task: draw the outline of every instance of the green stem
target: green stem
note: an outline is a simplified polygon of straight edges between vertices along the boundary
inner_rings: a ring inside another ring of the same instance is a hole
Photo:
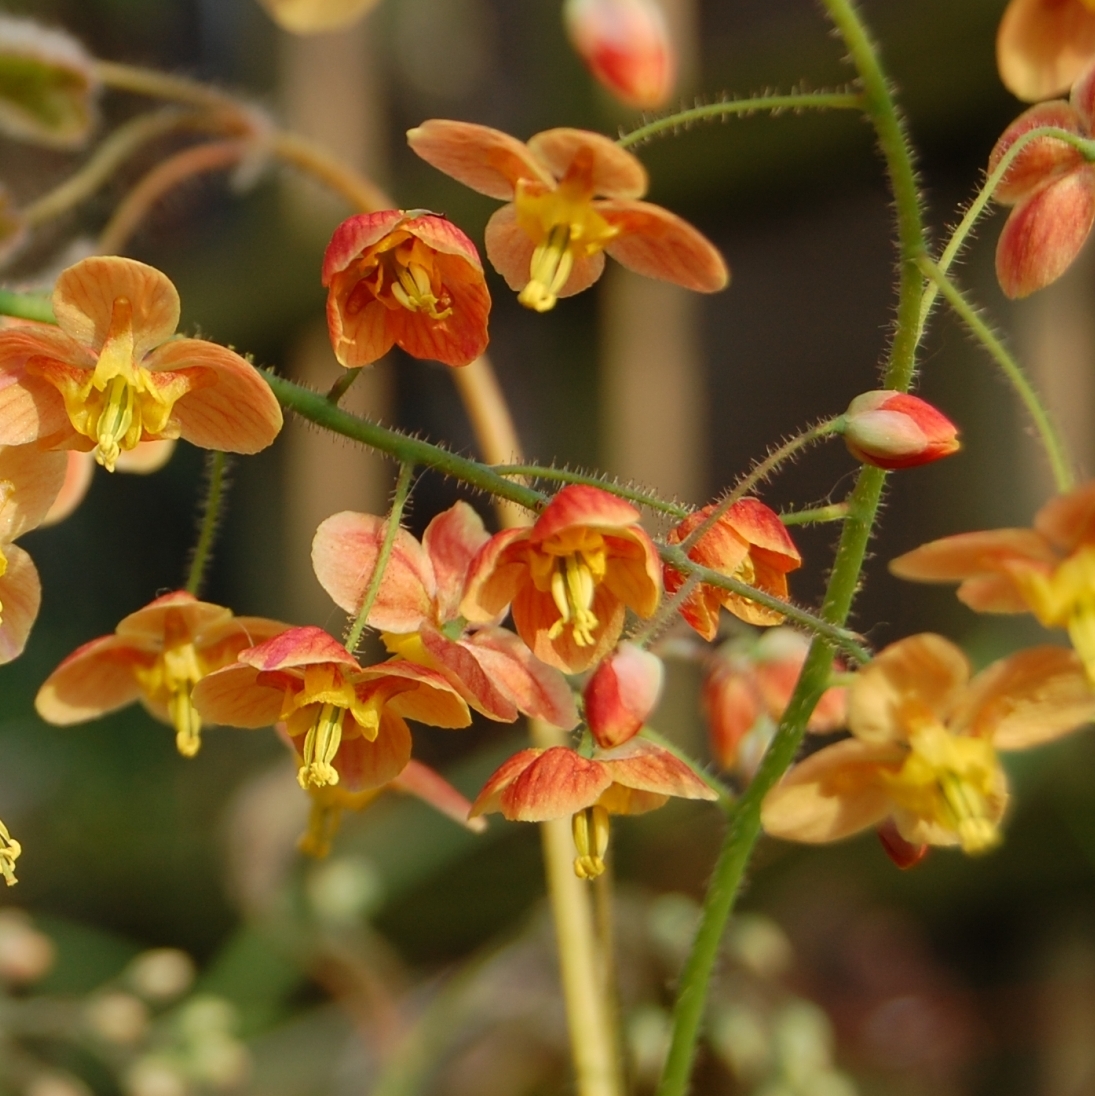
[[[361,373],[364,367],[347,369],[342,376],[332,385],[326,395],[326,399],[334,405],[338,405],[343,397]]]
[[[493,470],[500,475],[520,477],[571,484],[581,484],[601,488],[619,497],[682,520],[692,512],[691,508],[663,500],[639,488],[634,488],[619,484],[607,476],[533,465],[492,465]]]
[[[808,92],[788,95],[773,94],[696,106],[649,122],[618,138],[617,143],[624,148],[632,147],[682,127],[687,127],[699,121],[712,121],[736,115],[746,115],[764,111],[775,113],[808,109],[864,109],[864,98],[860,93],[840,92]]]
[[[848,503],[842,502],[819,507],[781,512],[779,516],[784,525],[791,526],[827,523],[844,520],[848,513]]]
[[[1075,478],[1065,444],[1035,389],[1024,373],[1020,365],[960,291],[939,267],[924,257],[919,265],[970,331],[992,356],[1023,403],[1032,419],[1051,466],[1057,490],[1061,493],[1069,492],[1075,485]]]
[[[345,645],[349,652],[355,652],[381,587],[383,578],[400,526],[403,510],[409,494],[414,471],[414,463],[404,462],[400,468],[383,541],[380,547],[367,590],[356,618],[346,638]]]
[[[44,295],[21,293],[0,289],[0,314],[45,323],[55,324],[56,320],[49,297]]]
[[[207,488],[202,507],[202,517],[198,540],[193,551],[188,572],[186,587],[188,593],[198,597],[203,581],[206,569],[211,558],[211,551],[220,517],[226,490],[226,476],[228,461],[226,454],[220,451],[212,451],[207,455],[206,466]]]

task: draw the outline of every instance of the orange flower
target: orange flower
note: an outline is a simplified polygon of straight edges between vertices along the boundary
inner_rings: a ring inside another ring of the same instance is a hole
[[[961,846],[966,853],[985,852],[999,842],[999,825],[1008,800],[1007,780],[995,751],[1026,749],[1069,733],[1095,716],[1095,696],[1074,653],[1054,646],[1028,649],[992,664],[971,680],[968,660],[958,648],[938,635],[922,634],[894,643],[857,675],[848,693],[848,724],[854,737],[823,748],[793,768],[765,799],[761,816],[765,829],[774,836],[811,843],[832,841],[892,821],[901,840],[909,845]]]
[[[60,330],[27,326],[0,331],[0,444],[38,443],[41,448],[92,450],[98,462],[112,472],[120,454],[144,440],[182,437],[199,447],[251,454],[268,446],[283,425],[277,401],[258,371],[236,353],[203,340],[173,337],[179,318],[179,297],[170,280],[154,268],[120,257],[92,257],[75,264],[60,275],[52,299]]]
[[[298,779],[305,791],[343,784],[351,793],[380,787],[394,780],[405,769],[411,754],[411,736],[404,717],[441,727],[466,727],[471,721],[466,703],[438,672],[403,661],[391,661],[365,669],[339,642],[316,626],[291,628],[276,637],[240,653],[238,661],[206,677],[194,690],[194,702],[206,720],[232,726],[256,729],[281,722],[301,759]]]
[[[720,254],[704,236],[677,216],[657,206],[637,200],[647,191],[647,175],[640,161],[604,136],[583,130],[560,128],[538,133],[525,144],[498,130],[475,124],[435,119],[407,132],[411,148],[430,164],[479,192],[509,202],[492,216],[486,230],[486,250],[491,262],[526,306],[540,312],[553,308],[558,297],[570,296],[589,287],[602,274],[605,251],[631,270],[702,292],[714,292],[726,287],[730,276]]]
[[[735,503],[688,552],[688,558],[701,565],[731,577],[781,599],[786,599],[788,590],[786,574],[801,566],[801,557],[777,514],[756,499],[744,498]],[[714,640],[718,631],[719,607],[724,607],[737,617],[751,624],[768,625],[780,623],[783,618],[781,614],[737,594],[708,585],[700,585],[685,601],[680,614],[706,640]],[[704,522],[718,504],[711,504],[690,515],[668,534],[669,544],[679,544]],[[665,571],[666,593],[671,596],[685,583],[685,577],[667,564]]]
[[[977,612],[1009,613],[1032,612],[1045,627],[1065,627],[1091,678],[1095,684],[1095,480],[1069,493],[1050,500],[1036,515],[1033,529],[1010,528],[961,534],[930,542],[892,561],[889,569],[898,577],[919,581],[960,583],[957,593],[960,600]]]
[[[489,778],[472,807],[471,817],[498,811],[508,820],[536,822],[571,816],[577,855],[573,867],[580,878],[592,879],[603,872],[609,834],[608,814],[640,814],[663,806],[670,796],[714,801],[718,795],[683,762],[664,749],[642,740],[634,739],[609,751],[595,750],[592,758],[585,758],[570,748],[527,749],[511,757]]]
[[[435,215],[393,210],[350,217],[335,232],[324,256],[322,281],[329,290],[327,313],[330,336],[337,359],[346,368],[371,364],[397,345],[416,358],[435,359],[451,366],[466,366],[483,352],[488,344],[487,321],[491,303],[477,251],[469,239],[449,221]]]
[[[184,756],[192,757],[200,750],[202,721],[193,701],[193,688],[206,674],[235,661],[239,652],[285,630],[287,625],[262,618],[233,616],[230,609],[196,599],[184,590],[166,594],[121,620],[114,634],[90,641],[70,655],[48,676],[34,702],[41,717],[52,724],[70,725],[98,717],[139,700],[155,719],[175,727],[177,748]]]
[[[660,699],[664,684],[664,665],[658,657],[630,642],[622,642],[612,654],[602,662],[587,682],[583,694],[585,715],[590,732],[597,746],[607,749],[622,745],[639,733]]]
[[[470,705],[493,720],[512,722],[521,713],[569,730],[579,722],[572,693],[559,671],[540,662],[517,636],[491,622],[469,626],[460,614],[460,601],[471,562],[490,537],[477,514],[467,503],[459,502],[430,521],[421,543],[400,528],[367,623],[382,630],[382,640],[391,653],[440,672]],[[340,607],[356,616],[368,589],[387,525],[386,518],[346,511],[328,518],[317,529],[312,548],[313,567],[320,583]]]
[[[1067,90],[1095,57],[1095,2],[1091,0],[1011,0],[999,27],[996,45],[998,69],[1005,86],[1022,100],[1033,102],[1051,97]]]
[[[531,527],[503,530],[484,545],[471,565],[460,612],[471,622],[491,622],[511,604],[516,631],[539,659],[567,673],[577,673],[600,660],[615,644],[622,631],[627,606],[644,618],[653,615],[661,595],[660,568],[656,547],[639,525],[640,515],[634,507],[603,490],[585,485],[569,485],[558,492]]]

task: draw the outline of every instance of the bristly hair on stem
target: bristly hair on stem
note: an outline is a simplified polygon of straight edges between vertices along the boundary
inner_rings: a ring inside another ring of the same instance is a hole
[[[212,556],[212,549],[224,510],[224,503],[229,484],[230,458],[222,451],[212,451],[207,455],[204,471],[204,490],[199,510],[198,538],[189,558],[186,590],[196,598],[199,594]]]

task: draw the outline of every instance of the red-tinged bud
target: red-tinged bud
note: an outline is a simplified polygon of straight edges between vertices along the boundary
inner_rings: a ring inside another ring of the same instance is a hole
[[[918,466],[952,454],[960,448],[955,425],[931,405],[917,397],[893,391],[881,390],[865,393],[855,398],[848,408],[843,434],[849,451],[860,461],[879,467],[892,470]]]
[[[653,108],[664,104],[672,92],[676,77],[677,61],[664,16],[656,0],[567,0],[564,9],[565,22],[572,44],[600,83],[625,104],[641,108]]]
[[[623,641],[616,651],[602,662],[586,685],[584,696],[586,718],[594,739],[601,748],[608,749],[621,745],[639,732],[659,700],[664,681],[664,668],[661,659],[633,644]]]
[[[753,679],[750,664],[744,659],[731,657],[718,660],[704,682],[702,693],[702,703],[708,724],[711,753],[723,771],[733,770],[738,762],[742,740],[753,728],[762,714],[760,701]]]
[[[901,870],[908,870],[920,863],[926,856],[930,847],[925,844],[913,844],[901,836],[892,818],[888,818],[877,827],[876,831],[883,849],[894,864]]]

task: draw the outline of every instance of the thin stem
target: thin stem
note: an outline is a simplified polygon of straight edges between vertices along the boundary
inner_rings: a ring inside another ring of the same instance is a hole
[[[94,66],[96,76],[101,83],[114,89],[204,108],[242,110],[244,106],[232,95],[197,81],[144,68],[110,61],[97,60]]]
[[[0,289],[0,314],[43,323],[55,324],[56,320],[49,295],[19,293],[8,290]]]
[[[991,355],[1026,408],[1034,424],[1051,466],[1057,490],[1062,494],[1075,487],[1075,478],[1065,443],[1038,394],[1018,363],[962,293],[938,266],[926,257],[920,262],[921,268],[932,281],[972,334]]]
[[[396,208],[394,203],[383,191],[367,178],[351,169],[317,145],[293,133],[276,132],[270,136],[270,149],[276,157],[310,175],[344,198],[351,207],[361,212],[370,212]]]
[[[583,473],[570,470],[533,465],[511,464],[494,466],[494,471],[503,476],[520,476],[529,479],[594,486],[610,492],[616,496],[679,519],[685,518],[692,512],[691,508],[663,500],[644,490],[619,484],[604,475]]]
[[[364,367],[348,368],[331,387],[326,394],[326,399],[335,406],[339,404],[344,395],[358,378]]]
[[[779,516],[784,525],[791,526],[827,523],[844,520],[848,513],[848,503],[842,502],[824,506],[799,510],[781,512]]]
[[[207,486],[201,510],[202,515],[199,536],[191,557],[185,590],[196,597],[201,590],[206,570],[211,559],[212,548],[220,518],[227,486],[226,476],[228,465],[226,453],[214,450],[208,454],[206,464]]]
[[[100,235],[97,249],[104,254],[118,254],[124,249],[133,234],[148,215],[155,204],[169,191],[181,183],[199,174],[226,169],[236,164],[248,153],[249,142],[234,139],[205,143],[186,149],[163,161],[144,176],[119,205]]]
[[[696,106],[649,122],[618,138],[617,142],[621,147],[628,148],[680,128],[686,128],[699,121],[711,121],[736,115],[746,115],[764,111],[775,113],[808,109],[864,109],[864,99],[861,94],[848,92],[806,92],[786,95],[773,94]]]
[[[362,604],[345,640],[345,648],[353,654],[367,625],[369,615],[379,593],[384,575],[400,526],[403,511],[409,494],[414,472],[414,463],[404,461],[399,471],[384,536]]]

